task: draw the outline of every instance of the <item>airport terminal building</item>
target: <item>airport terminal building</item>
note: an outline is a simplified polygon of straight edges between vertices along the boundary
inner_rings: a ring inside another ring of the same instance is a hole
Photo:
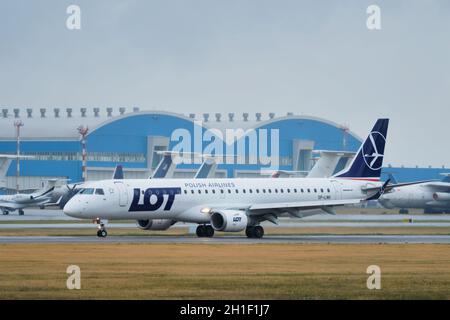
[[[23,125],[20,129],[20,154],[34,157],[20,160],[20,188],[37,188],[43,179],[52,178],[68,179],[72,182],[82,181],[82,146],[78,129],[81,125],[90,129],[86,137],[87,155],[86,172],[88,180],[96,180],[110,178],[116,164],[123,164],[125,178],[144,178],[150,175],[161,159],[161,151],[170,150],[221,155],[227,155],[215,172],[216,177],[259,177],[262,171],[274,169],[274,161],[266,161],[273,155],[277,155],[276,167],[283,170],[306,172],[312,168],[318,150],[356,151],[362,139],[345,127],[326,119],[290,114],[278,116],[273,113],[267,115],[246,113],[238,114],[229,113],[195,114],[184,115],[161,111],[142,111],[138,108],[26,108],[2,107],[0,117],[0,154],[16,154],[17,142],[14,122],[21,120]],[[399,182],[428,179],[440,179],[440,173],[450,171],[443,168],[398,168],[386,167],[383,172],[393,172]],[[200,165],[193,156],[191,163],[181,163],[176,168],[172,177],[193,177]],[[6,188],[16,188],[16,160],[6,170],[5,184]],[[336,167],[336,172],[345,166],[346,162],[344,158]]]

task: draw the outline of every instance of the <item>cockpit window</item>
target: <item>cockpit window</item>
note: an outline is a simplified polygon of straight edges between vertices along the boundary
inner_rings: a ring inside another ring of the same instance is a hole
[[[104,195],[105,194],[103,189],[95,189],[95,194],[98,195]]]
[[[81,189],[80,194],[86,195],[90,195],[94,193],[94,189],[92,188],[86,188],[82,190]]]

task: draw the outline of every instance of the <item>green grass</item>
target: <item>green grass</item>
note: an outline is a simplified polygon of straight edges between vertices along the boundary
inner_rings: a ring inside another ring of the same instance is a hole
[[[450,299],[450,245],[399,245],[293,244],[221,245],[201,244],[1,244],[0,249],[2,271],[0,275],[0,299],[171,299]],[[366,267],[373,264],[379,265],[382,272],[382,290],[367,290],[366,285]],[[72,263],[81,267],[81,290],[66,290],[66,267]]]

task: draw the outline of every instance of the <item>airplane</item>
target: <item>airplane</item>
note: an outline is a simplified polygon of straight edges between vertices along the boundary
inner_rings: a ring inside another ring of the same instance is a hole
[[[420,209],[424,209],[424,213],[450,213],[450,172],[441,174],[445,176],[441,181],[428,181],[411,183],[410,185],[398,185],[388,192],[385,192],[378,200],[383,207],[390,209],[399,208],[401,213],[408,213],[408,209],[415,208]]]
[[[278,216],[286,215],[296,218],[300,218],[324,212],[334,214],[334,208],[339,206],[359,204],[364,201],[378,198],[384,192],[389,180],[382,185],[380,177],[389,119],[379,119],[347,168],[328,178],[301,178],[279,179],[244,178],[212,179],[138,179],[108,180],[86,183],[83,189],[65,204],[63,211],[69,216],[84,219],[97,219],[100,226],[97,232],[97,237],[107,237],[107,231],[101,219],[135,219],[145,230],[154,230],[154,223],[161,230],[167,229],[177,221],[197,223],[197,237],[212,237],[215,231],[232,232],[245,231],[248,238],[262,238],[265,232],[260,222],[267,221],[277,224]]]
[[[0,196],[0,208],[4,215],[8,215],[12,211],[18,210],[20,216],[24,214],[24,208],[45,205],[50,202],[51,198],[51,194],[56,187],[52,186],[49,188],[43,189],[30,194],[22,193],[15,194],[11,195],[4,195]]]

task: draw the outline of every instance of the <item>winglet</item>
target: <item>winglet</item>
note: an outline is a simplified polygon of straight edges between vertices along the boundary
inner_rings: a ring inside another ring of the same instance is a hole
[[[380,198],[383,193],[384,195],[384,193],[387,187],[391,180],[389,178],[380,188],[374,195],[366,199],[367,201],[370,200],[376,200]]]

